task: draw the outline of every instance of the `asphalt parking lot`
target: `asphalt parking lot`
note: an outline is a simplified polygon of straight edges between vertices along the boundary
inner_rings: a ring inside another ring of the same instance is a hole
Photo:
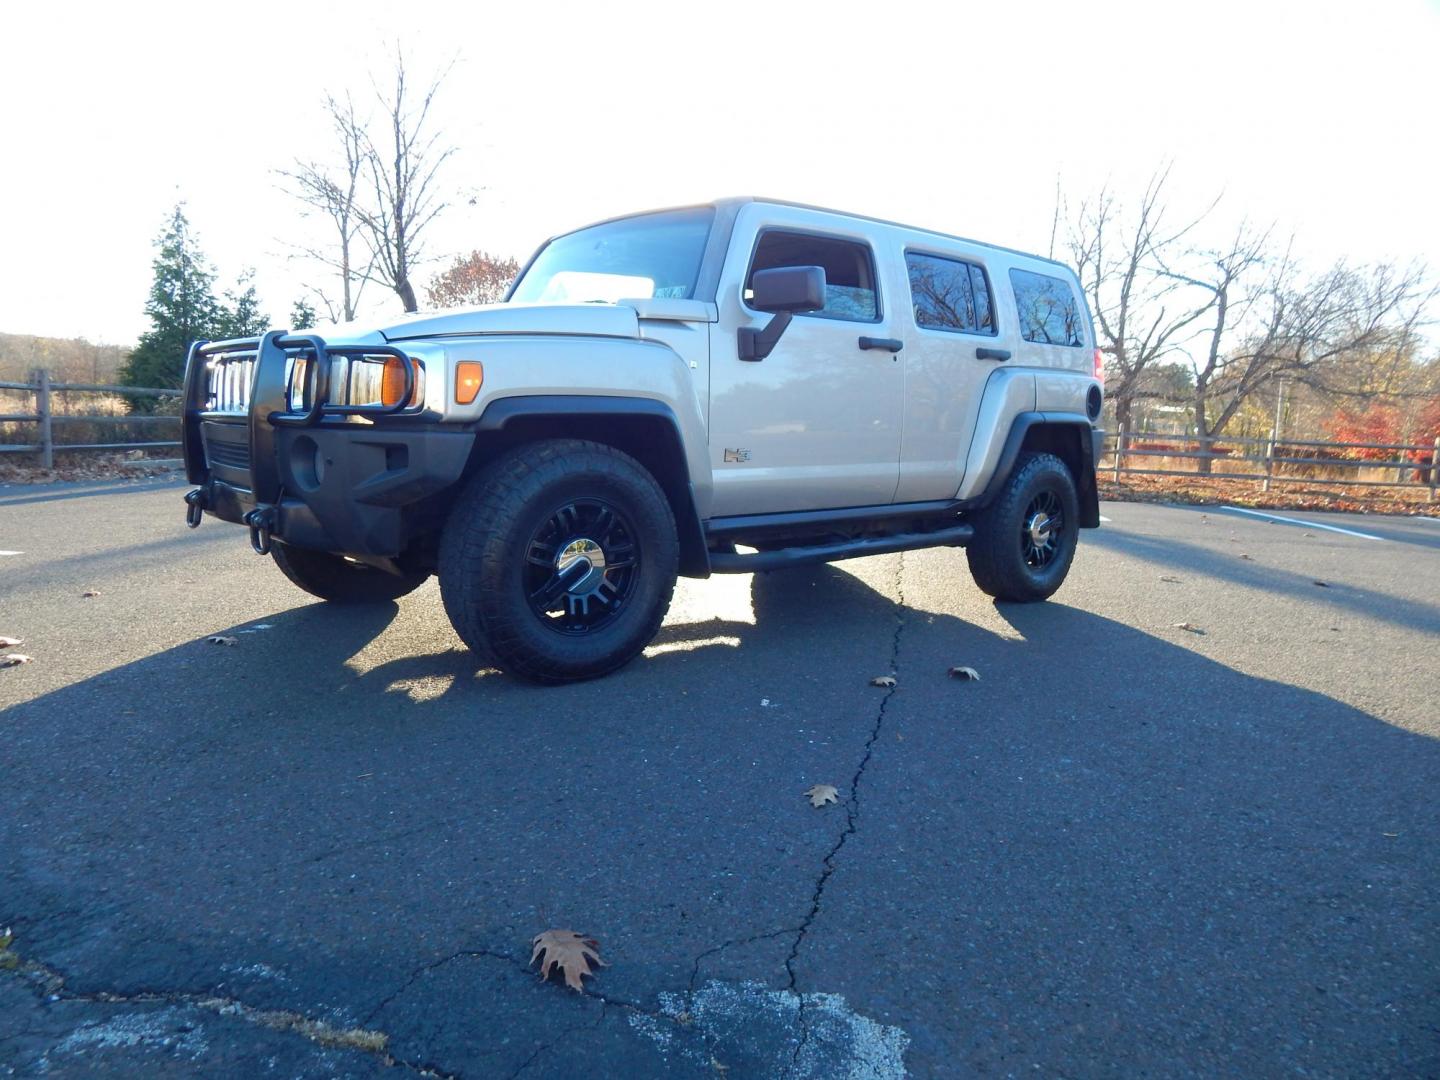
[[[994,605],[971,585],[960,551],[926,551],[767,575],[682,582],[664,629],[643,660],[601,682],[542,690],[475,668],[444,620],[434,582],[396,605],[344,610],[310,601],[227,525],[184,529],[179,484],[0,486],[0,633],[24,638],[32,663],[0,671],[0,932],[0,1075],[363,1077],[425,1071],[463,1077],[943,1077],[976,1075],[1437,1076],[1440,1054],[1440,520],[1293,513],[1294,524],[1215,509],[1105,503],[1106,526],[1085,535],[1067,586],[1044,606]],[[554,926],[593,934],[608,965],[580,996],[527,970],[532,935]],[[801,793],[833,783],[842,801],[814,810]],[[974,666],[981,682],[947,679],[951,665]]]

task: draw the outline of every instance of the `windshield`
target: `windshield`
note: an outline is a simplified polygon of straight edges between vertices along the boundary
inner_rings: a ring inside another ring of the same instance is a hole
[[[597,225],[555,238],[535,258],[509,297],[513,302],[613,302],[627,298],[692,299],[702,257],[714,215],[713,207],[702,207],[642,215]]]

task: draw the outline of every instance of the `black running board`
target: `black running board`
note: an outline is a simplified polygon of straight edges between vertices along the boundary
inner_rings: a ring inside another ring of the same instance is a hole
[[[973,539],[974,529],[970,524],[959,524],[944,529],[907,533],[820,545],[788,548],[751,554],[710,551],[709,556],[711,573],[749,573],[938,546],[965,546]]]

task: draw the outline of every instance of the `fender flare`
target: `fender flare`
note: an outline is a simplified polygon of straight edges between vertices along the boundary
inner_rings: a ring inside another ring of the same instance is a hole
[[[1003,489],[1013,471],[1028,436],[1033,429],[1045,427],[1075,429],[1080,469],[1075,477],[1080,513],[1080,528],[1094,528],[1099,526],[1098,488],[1096,481],[1096,463],[1098,459],[1098,445],[1103,438],[1103,431],[1094,427],[1087,416],[1078,413],[1026,411],[1016,415],[1013,420],[996,467],[983,493],[969,505],[968,509],[981,509],[994,501]]]

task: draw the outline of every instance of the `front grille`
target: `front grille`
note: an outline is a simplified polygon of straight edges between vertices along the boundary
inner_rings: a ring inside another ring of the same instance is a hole
[[[238,469],[249,469],[249,445],[247,432],[243,441],[222,441],[212,438],[206,439],[206,454],[208,463],[212,466],[216,465]]]
[[[217,354],[207,359],[206,364],[208,377],[206,411],[233,414],[244,414],[248,411],[251,388],[256,360],[255,352],[233,352]]]

